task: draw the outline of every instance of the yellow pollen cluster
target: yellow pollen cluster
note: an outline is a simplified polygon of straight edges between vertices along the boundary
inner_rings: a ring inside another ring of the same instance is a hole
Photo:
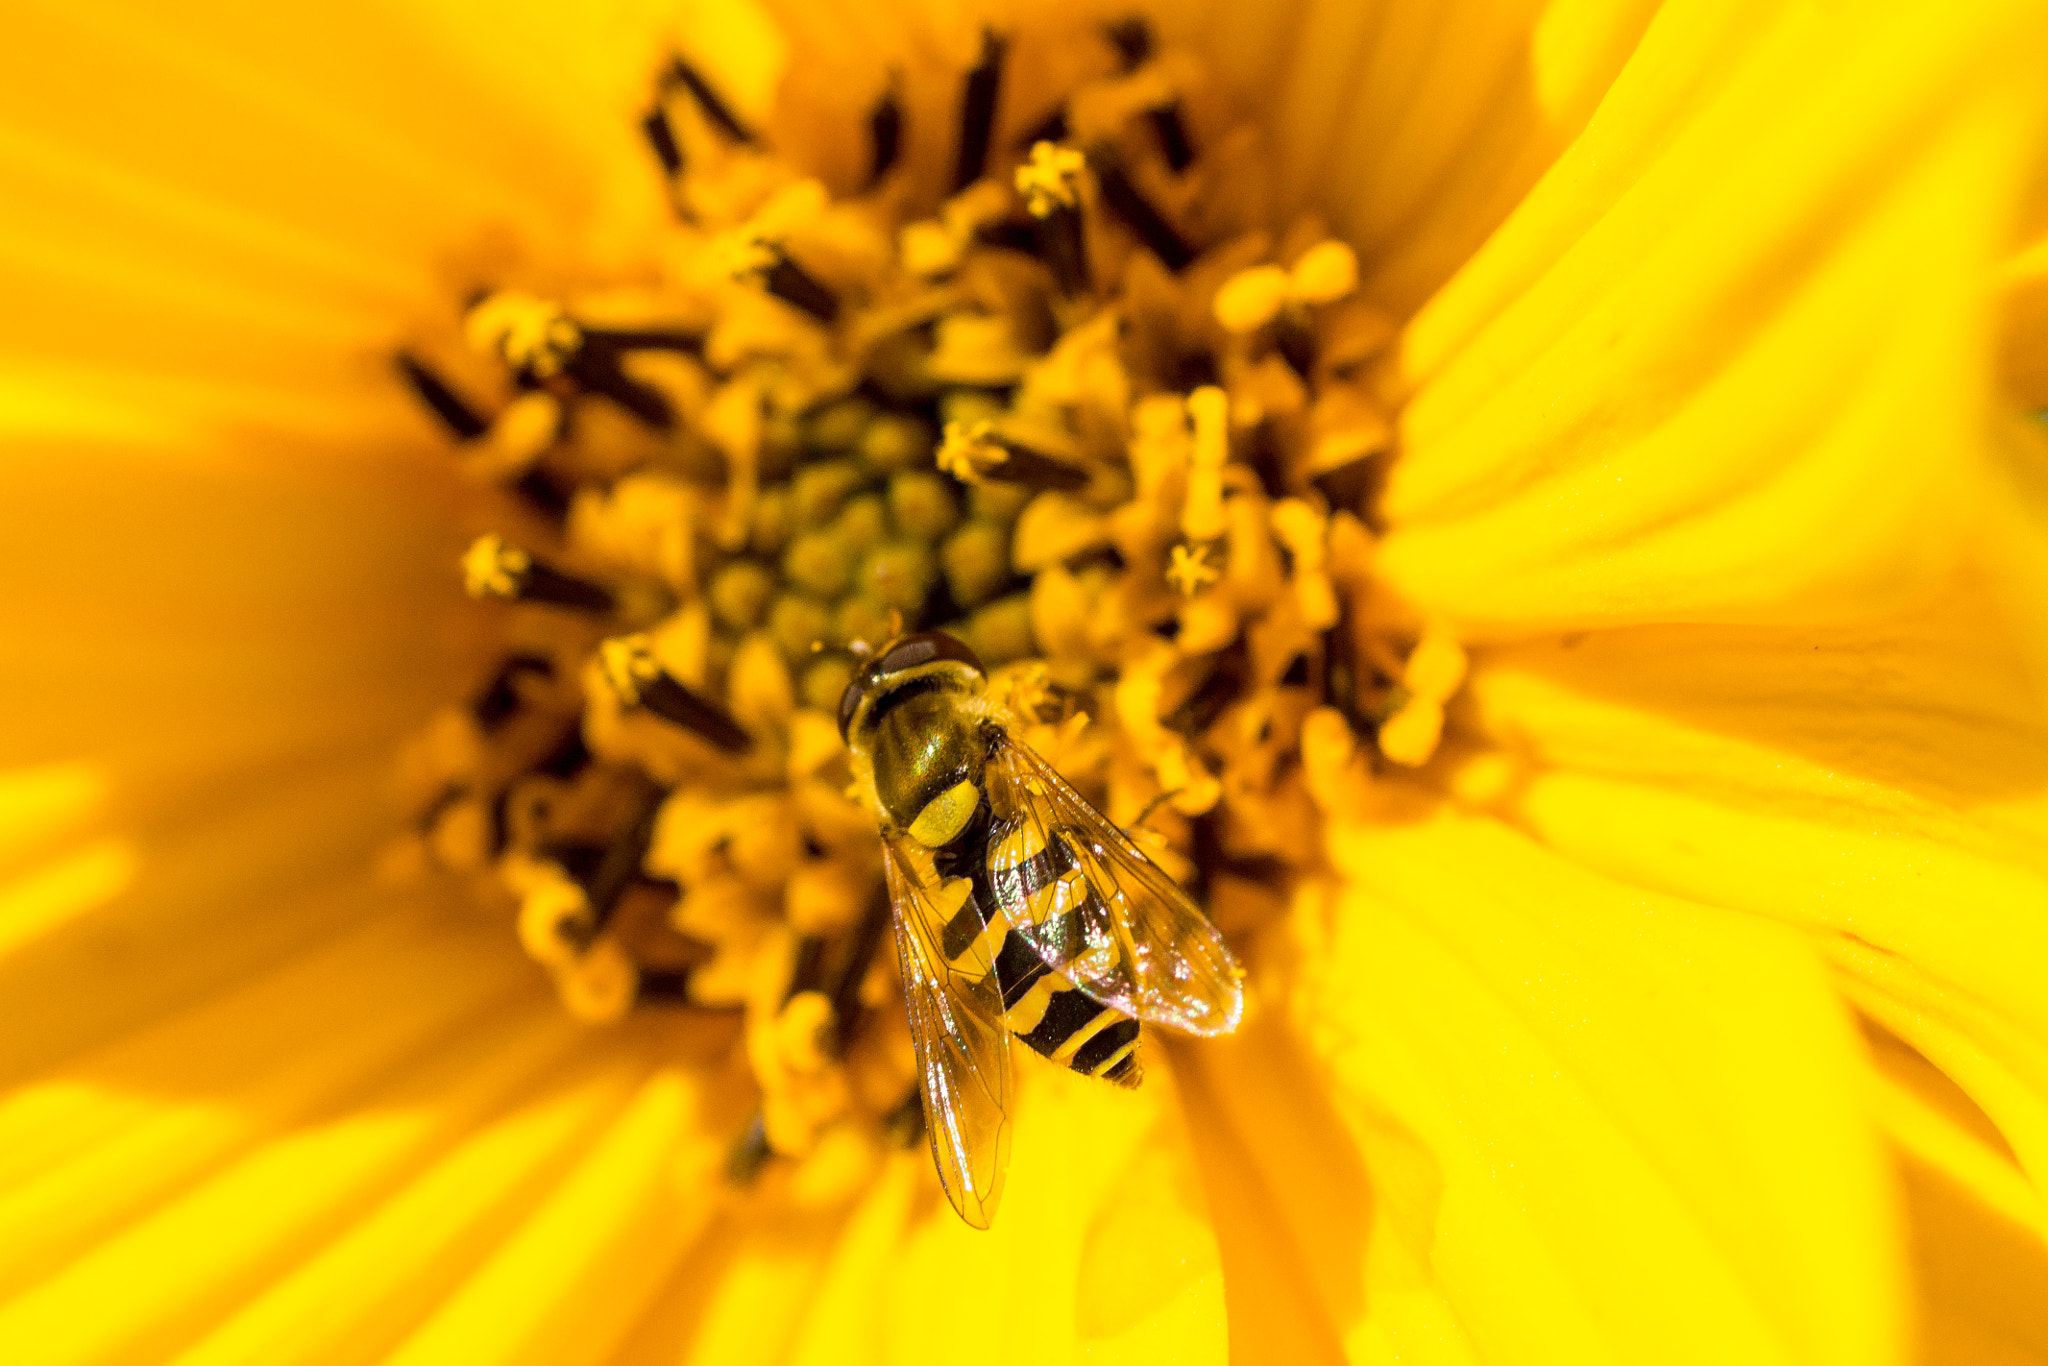
[[[1039,751],[1217,913],[1229,929],[1321,863],[1319,813],[1370,804],[1376,764],[1427,761],[1465,667],[1456,638],[1422,626],[1373,582],[1369,492],[1392,431],[1372,376],[1393,329],[1358,293],[1359,261],[1313,217],[1274,232],[1270,208],[1215,150],[1249,145],[1196,63],[1169,52],[1134,70],[1116,41],[1084,29],[1072,38],[1091,63],[1067,88],[1021,91],[1016,107],[1063,111],[1066,129],[974,127],[979,103],[963,98],[963,127],[909,132],[987,149],[950,184],[919,168],[946,161],[879,146],[870,183],[837,191],[776,155],[694,81],[664,86],[650,123],[676,211],[653,262],[626,281],[486,280],[443,354],[407,354],[402,368],[450,433],[497,526],[463,557],[466,586],[492,610],[503,651],[472,697],[436,719],[405,758],[416,818],[392,870],[450,869],[505,905],[520,941],[577,1018],[604,1023],[639,1008],[735,1013],[758,1118],[736,1148],[736,1172],[777,1154],[852,1170],[882,1139],[916,1132],[910,1043],[897,992],[875,818],[857,799],[836,712],[862,660],[900,630],[947,630],[980,655]]]

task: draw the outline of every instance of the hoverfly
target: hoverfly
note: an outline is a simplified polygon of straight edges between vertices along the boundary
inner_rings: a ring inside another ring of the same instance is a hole
[[[970,1226],[988,1228],[999,1201],[1008,1154],[1012,1088],[1010,1036],[1063,1066],[1131,1088],[1140,1082],[1139,1023],[1144,1021],[1204,1037],[1232,1032],[1243,1014],[1242,970],[1219,934],[1186,894],[1013,732],[1010,712],[985,694],[986,674],[970,648],[943,632],[898,637],[875,654],[844,692],[838,717],[857,779],[880,825],[903,988],[933,1157],[951,1205]]]

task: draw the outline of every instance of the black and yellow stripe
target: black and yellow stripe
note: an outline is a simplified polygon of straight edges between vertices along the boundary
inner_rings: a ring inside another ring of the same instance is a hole
[[[1035,831],[999,825],[982,838],[965,838],[938,856],[939,874],[967,879],[971,888],[965,901],[945,928],[942,949],[950,962],[961,963],[978,942],[991,955],[1002,991],[1006,1025],[1019,1040],[1050,1059],[1083,1073],[1133,1087],[1141,1080],[1138,1021],[1077,991],[1017,930],[1021,921],[1041,943],[1079,939],[1083,911],[1093,903],[1094,892],[1062,846],[1047,847]],[[990,868],[1001,869],[1003,896],[999,899]],[[1074,926],[1071,936],[1062,932],[1063,924]]]

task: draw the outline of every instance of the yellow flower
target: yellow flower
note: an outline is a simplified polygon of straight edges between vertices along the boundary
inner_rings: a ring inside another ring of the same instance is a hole
[[[1178,637],[1121,654],[1101,717],[1179,825],[1221,804],[1251,859],[1204,852],[1209,908],[1250,964],[1253,1010],[1229,1040],[1156,1040],[1149,1084],[1129,1094],[1048,1067],[1027,1072],[1002,1220],[979,1235],[948,1214],[924,1155],[844,1124],[742,1188],[724,1170],[769,1075],[793,1128],[855,1104],[821,1044],[832,1001],[801,992],[766,1030],[709,1013],[647,1009],[598,1030],[574,1023],[519,942],[560,968],[588,895],[551,864],[518,866],[519,924],[470,886],[376,887],[392,750],[495,646],[454,587],[462,548],[500,530],[388,370],[389,351],[448,330],[473,278],[643,283],[675,207],[635,131],[668,43],[835,187],[861,181],[874,101],[896,81],[916,175],[945,179],[949,150],[914,130],[949,115],[984,22],[945,8],[437,6],[307,15],[228,0],[165,14],[117,1],[29,7],[10,23],[0,255],[11,326],[0,367],[7,728],[0,775],[0,1358],[10,1362],[1299,1361],[2001,1361],[2048,1356],[2048,436],[2048,244],[2040,195],[2048,17],[2032,2],[1225,6],[1160,14],[1171,55],[1072,116],[1117,121],[1213,78],[1270,149],[1221,148],[1234,188],[1268,178],[1276,216],[1319,208],[1343,241],[1273,244],[1181,311],[1245,363],[1213,388],[1129,396],[1131,505],[1157,501]],[[1318,638],[1342,618],[1380,678],[1337,707],[1246,715],[1195,742],[1162,719],[1177,662],[1284,621]],[[801,776],[830,763],[771,644],[716,662],[709,620],[590,650],[585,689],[764,679],[722,724],[779,736]],[[1017,523],[1012,553],[1039,573],[1028,630],[1055,664],[1093,649],[1111,515],[1062,492]],[[932,354],[963,385],[1010,385],[1033,364],[1079,393],[1115,376],[1115,332],[1070,318],[1047,357],[995,316],[941,318]],[[734,161],[709,290],[776,289],[780,224],[804,219],[764,158]],[[662,808],[679,868],[721,839],[741,870],[805,858],[785,787],[734,805]],[[663,487],[618,479],[606,500],[611,553],[672,590],[698,573]],[[735,1002],[779,921],[739,877],[678,907]],[[1300,478],[1370,517],[1231,485],[1226,433],[1291,412]],[[532,395],[511,405],[466,474],[517,478],[561,433],[562,408]],[[895,245],[910,275],[942,279],[995,218],[963,195]],[[1061,15],[1019,6],[1009,58],[1024,88],[1076,82]],[[585,336],[537,298],[479,328],[560,373]],[[765,391],[661,389],[729,451]],[[645,965],[619,949],[561,992],[586,1017],[621,1009]],[[1351,299],[1306,389],[1272,336]],[[789,923],[850,920],[839,869],[788,893]],[[1033,731],[1055,762],[1111,764],[1084,729]],[[485,812],[446,812],[444,854],[484,840]],[[459,725],[417,742],[431,763],[475,760]],[[710,596],[750,620],[764,584],[742,572]],[[1069,455],[991,425],[1048,479]],[[772,309],[734,347],[797,346]],[[939,572],[911,556],[877,591]],[[492,584],[540,570],[491,555]]]

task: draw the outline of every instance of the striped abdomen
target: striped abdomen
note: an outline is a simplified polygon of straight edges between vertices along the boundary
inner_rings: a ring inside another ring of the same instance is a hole
[[[1137,1055],[1140,1027],[1135,1019],[1076,990],[1064,976],[1048,966],[1013,927],[1018,919],[1036,927],[1073,913],[1094,894],[1063,848],[1043,848],[1029,829],[995,827],[984,841],[966,840],[968,848],[986,852],[984,857],[962,856],[957,867],[940,866],[942,875],[968,877],[973,890],[946,928],[943,950],[949,960],[962,959],[979,939],[992,954],[1003,995],[1006,1025],[1020,1041],[1052,1060],[1087,1075],[1102,1077],[1125,1087],[1137,1086],[1143,1073]],[[1004,882],[1021,890],[1010,905],[998,904],[988,871],[992,864],[1010,871]]]

